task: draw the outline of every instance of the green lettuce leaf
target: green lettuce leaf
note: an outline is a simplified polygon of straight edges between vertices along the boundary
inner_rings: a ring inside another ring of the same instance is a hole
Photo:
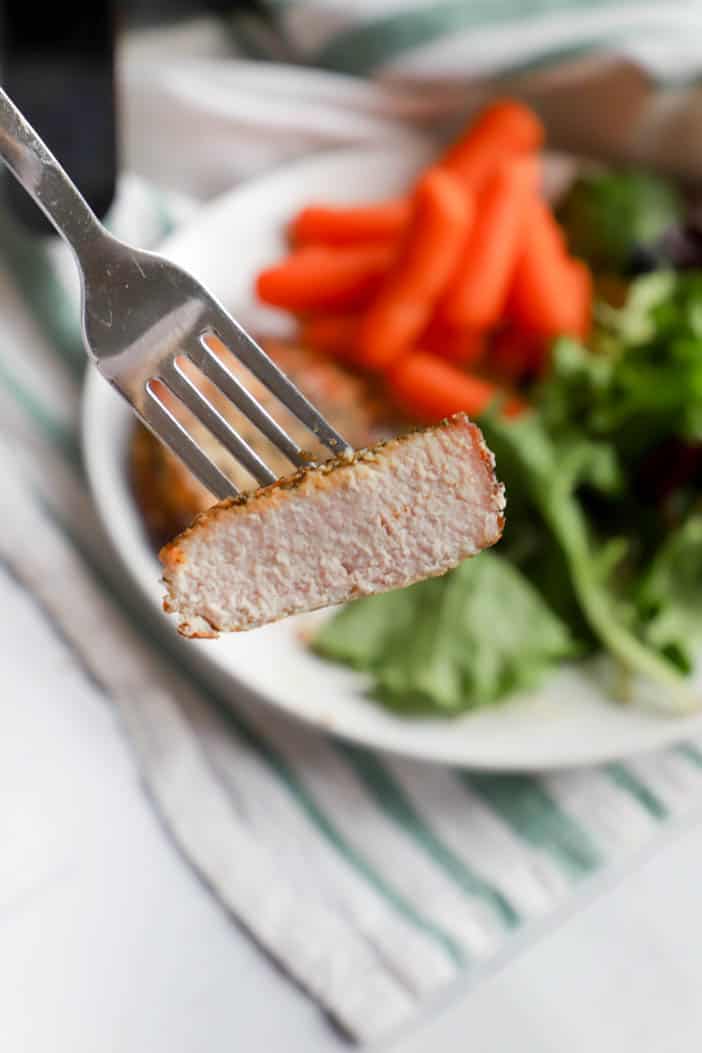
[[[681,196],[672,184],[656,176],[636,170],[605,170],[581,174],[567,191],[559,207],[559,218],[566,232],[571,253],[581,257],[597,269],[626,273],[639,250],[655,247],[662,235],[683,216],[683,205]]]
[[[682,526],[669,535],[641,582],[637,598],[646,638],[652,646],[664,654],[685,673],[689,673],[694,665],[695,652],[702,642],[702,513],[689,516]]]
[[[574,599],[589,629],[599,645],[615,657],[632,673],[656,681],[667,689],[667,696],[673,708],[683,711],[696,708],[697,703],[679,670],[670,660],[667,648],[660,648],[637,621],[635,605],[626,591],[618,587],[617,572],[628,550],[628,540],[610,536],[599,543],[591,530],[577,489],[584,483],[602,483],[602,446],[585,438],[572,436],[557,443],[550,437],[539,414],[533,412],[509,423],[495,414],[483,422],[487,440],[494,452],[509,495],[512,486],[530,499],[544,529],[543,545],[559,547],[567,571],[562,580],[563,587]],[[605,472],[605,482],[609,485],[611,480]]]
[[[315,650],[324,657],[341,661],[373,675],[374,693],[387,704],[401,711],[456,713],[497,701],[508,694],[533,686],[556,661],[576,655],[578,646],[565,626],[515,566],[491,553],[483,553],[441,578],[422,582],[409,588],[354,601],[323,626],[314,643]]]
[[[623,307],[616,310],[601,304],[598,309],[600,326],[595,339],[595,354],[571,341],[559,341],[554,352],[554,371],[547,380],[541,399],[545,411],[557,393],[563,411],[572,397],[575,420],[590,433],[609,437],[626,463],[632,463],[644,449],[668,435],[694,441],[702,438],[702,272],[658,272],[636,280]],[[547,419],[549,429],[553,420]]]

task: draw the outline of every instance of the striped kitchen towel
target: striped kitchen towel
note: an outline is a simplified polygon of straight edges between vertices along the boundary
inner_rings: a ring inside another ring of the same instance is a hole
[[[84,360],[78,333],[75,276],[60,244],[27,242],[4,219],[0,237],[0,472],[0,561],[38,600],[64,640],[71,656],[115,702],[147,790],[178,847],[223,904],[350,1037],[371,1045],[393,1033],[461,976],[474,976],[526,932],[572,904],[597,874],[608,875],[658,844],[673,821],[702,813],[702,748],[693,742],[624,764],[531,778],[450,770],[384,756],[333,740],[245,698],[221,698],[174,664],[115,574],[82,474],[76,422]],[[300,100],[297,121],[344,112],[346,141],[391,129],[398,142],[411,128],[457,112],[455,96],[369,86],[343,76],[333,92],[326,74],[256,67],[240,64],[242,90],[263,100],[266,76],[279,105],[283,91]],[[110,222],[115,231],[146,246],[187,215],[192,205],[133,175],[124,177]],[[244,172],[245,166],[221,173],[235,154],[242,99],[227,95],[214,65],[215,97],[190,101],[208,112],[192,135],[206,134],[209,152],[186,148],[185,169],[197,155],[218,179],[180,188],[203,192]],[[158,65],[134,52],[126,61],[127,135],[138,158],[137,98]],[[273,105],[266,109],[268,162],[287,155],[288,140],[272,134]],[[186,80],[172,80],[165,60],[160,101],[187,97]],[[165,107],[158,134],[179,125],[183,154],[185,120]],[[13,588],[0,573],[4,615],[11,619]],[[191,67],[190,90],[204,71],[201,60]],[[308,147],[321,126],[307,123]],[[143,117],[154,128],[151,109]]]
[[[702,14],[698,0],[618,0],[403,0],[362,0],[353,4],[339,0],[261,0],[254,4],[238,4],[232,18],[233,35],[242,52],[254,58],[286,60],[359,76],[378,75],[399,79],[463,80],[478,75],[550,67],[594,50],[612,50],[674,77],[699,72],[700,55],[695,36],[701,30]]]

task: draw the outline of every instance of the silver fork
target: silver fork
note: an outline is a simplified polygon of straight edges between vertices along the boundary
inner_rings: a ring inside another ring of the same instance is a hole
[[[131,247],[109,234],[50,151],[5,92],[0,89],[0,156],[73,250],[81,277],[82,325],[85,349],[104,377],[122,394],[145,425],[178,456],[207,489],[220,499],[238,494],[236,486],[204,452],[161,396],[159,381],[210,431],[228,452],[262,485],[276,481],[276,475],[193,382],[189,359],[296,467],[309,463],[309,457],[259,403],[207,343],[216,336],[333,455],[348,455],[350,447],[248,334],[200,283],[179,267],[156,254]]]

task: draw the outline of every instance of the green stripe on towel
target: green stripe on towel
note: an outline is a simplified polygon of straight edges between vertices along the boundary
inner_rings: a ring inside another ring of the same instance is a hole
[[[20,292],[27,302],[35,319],[76,375],[81,375],[87,364],[80,331],[80,322],[75,305],[71,303],[56,275],[53,263],[49,257],[42,239],[28,236],[18,229],[9,216],[0,210],[0,246],[8,264],[8,269]]]
[[[417,813],[404,791],[375,755],[358,747],[337,743],[337,749],[349,762],[383,811],[399,825],[454,882],[463,891],[486,902],[507,925],[512,926],[519,922],[520,916],[502,893],[472,871],[465,862],[451,851]]]
[[[461,30],[485,28],[513,22],[523,25],[525,21],[541,16],[578,10],[590,12],[595,8],[611,6],[611,0],[481,0],[469,3],[465,0],[446,0],[419,8],[408,8],[370,20],[346,30],[334,37],[311,59],[311,63],[333,70],[361,75],[370,73],[411,50],[425,46],[443,37]],[[623,0],[637,7],[640,0]]]
[[[284,784],[317,828],[356,871],[400,914],[417,928],[434,938],[457,966],[464,967],[467,963],[466,953],[451,935],[416,909],[406,897],[393,888],[371,864],[347,841],[320,807],[310,792],[295,776],[291,768],[270,745],[257,734],[251,726],[225,702],[218,707],[225,718],[233,724],[237,731],[268,765],[270,769]]]
[[[33,422],[39,426],[47,439],[65,455],[72,465],[80,466],[82,462],[80,446],[77,438],[73,431],[65,426],[39,398],[17,379],[7,365],[2,356],[0,356],[0,383],[20,408]]]
[[[488,806],[494,810],[519,837],[540,849],[548,851],[571,877],[577,879],[593,871],[602,861],[600,854],[587,831],[579,825],[561,809],[536,779],[525,776],[459,772],[459,776],[467,788],[479,794]]]
[[[697,767],[702,768],[702,751],[695,744],[690,742],[681,744],[676,747],[678,753]]]
[[[618,787],[627,793],[653,817],[659,820],[666,818],[669,813],[665,804],[658,799],[648,787],[637,778],[626,768],[621,764],[615,763],[607,766],[604,771]]]

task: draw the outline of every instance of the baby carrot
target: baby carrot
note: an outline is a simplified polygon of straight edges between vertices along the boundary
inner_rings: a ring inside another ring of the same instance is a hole
[[[272,306],[298,312],[313,310],[341,310],[354,307],[367,301],[377,288],[396,254],[395,248],[386,245],[338,248],[314,245],[303,248],[291,254],[280,263],[261,272],[256,280],[256,291],[261,301]]]
[[[332,245],[347,245],[393,241],[400,237],[407,225],[410,215],[410,202],[408,198],[399,198],[375,204],[346,208],[313,205],[302,209],[291,223],[290,236],[294,245],[298,247],[312,243],[322,243]]]
[[[534,199],[529,205],[525,229],[523,248],[516,266],[510,302],[514,319],[520,327],[547,336],[570,333],[584,337],[588,328],[591,299],[591,278],[585,265],[572,260],[566,255],[562,233],[551,213],[541,201]]]
[[[503,163],[489,180],[477,201],[476,220],[470,232],[454,276],[447,290],[440,309],[442,316],[449,324],[476,329],[488,328],[500,320],[503,314],[514,270],[522,244],[527,203],[534,190],[536,167],[533,159],[527,158]]]
[[[308,317],[301,322],[300,335],[303,344],[314,350],[341,357],[353,357],[359,326],[359,314],[326,314]]]
[[[473,365],[482,359],[485,351],[486,341],[484,332],[460,327],[450,326],[440,319],[434,318],[418,339],[417,346],[424,350],[450,361],[463,365]]]
[[[570,292],[569,301],[572,311],[572,318],[568,332],[585,339],[590,332],[593,295],[593,281],[591,271],[583,261],[574,258],[570,264]]]
[[[457,264],[473,215],[472,200],[465,190],[449,172],[433,167],[419,180],[413,196],[413,213],[408,231],[398,257],[362,320],[359,335],[359,361],[368,368],[383,369],[391,364],[410,348],[429,321],[435,306]]]
[[[499,394],[499,388],[489,381],[467,374],[455,366],[428,353],[414,352],[401,359],[387,374],[388,391],[400,409],[421,423],[435,423],[459,411],[464,411],[473,416],[478,416],[486,410]]]
[[[478,189],[503,160],[513,156],[538,151],[544,140],[544,128],[538,117],[529,107],[515,100],[506,99],[495,102],[483,110],[476,119],[442,157],[440,164],[457,174],[472,189]]]
[[[544,338],[536,333],[529,332],[512,325],[508,325],[493,335],[488,355],[488,359],[491,369],[501,377],[510,382],[518,381],[528,375],[539,371],[542,363]]]

